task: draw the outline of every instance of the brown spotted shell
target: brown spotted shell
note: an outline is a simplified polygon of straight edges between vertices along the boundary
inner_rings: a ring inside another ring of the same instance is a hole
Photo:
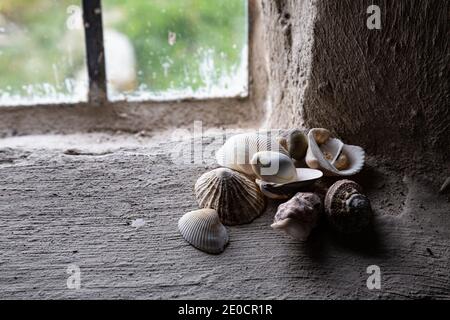
[[[248,223],[252,221],[262,213],[265,207],[265,200],[258,186],[247,176],[239,172],[226,168],[218,168],[203,174],[197,181],[195,185],[195,193],[198,203],[201,208],[212,208],[217,211],[221,221],[227,225],[236,225]]]
[[[365,152],[361,147],[357,146],[344,144],[341,140],[334,138],[328,130],[323,128],[312,128],[308,134],[308,149],[306,154],[305,161],[308,167],[322,170],[326,176],[348,176],[353,175],[361,171],[364,165],[365,157]]]
[[[295,239],[302,241],[306,240],[314,227],[316,226],[323,208],[321,197],[313,193],[303,193],[299,192],[292,198],[288,201],[280,205],[274,219],[274,223],[270,226],[277,230],[282,230]]]
[[[283,131],[277,138],[280,145],[284,147],[289,153],[290,157],[296,160],[300,161],[305,158],[306,153],[308,148],[308,141],[307,137],[305,133],[298,129],[289,129]]]
[[[325,210],[327,218],[332,226],[338,231],[344,233],[356,233],[362,231],[369,224],[372,217],[372,211],[369,199],[365,195],[361,194],[362,189],[360,185],[353,181],[345,179],[338,181],[331,186],[327,192],[325,198]]]

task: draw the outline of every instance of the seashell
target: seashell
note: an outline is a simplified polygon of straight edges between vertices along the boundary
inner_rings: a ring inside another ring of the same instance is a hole
[[[330,187],[325,196],[325,211],[330,224],[338,231],[344,233],[354,233],[362,231],[370,222],[372,215],[372,211],[369,199],[361,193],[362,188],[356,182],[349,180],[339,180]]]
[[[346,154],[342,152],[341,153],[337,158],[334,163],[335,168],[338,170],[342,170],[347,169],[350,164],[349,160]]]
[[[322,202],[319,196],[313,193],[302,193],[298,192],[293,198],[279,206],[272,225],[270,226],[277,230],[282,230],[292,237],[301,241],[305,241],[311,233],[312,229],[316,226],[322,211]]]
[[[228,168],[218,168],[204,174],[198,179],[195,185],[195,192],[198,203],[201,208],[213,208],[217,211],[221,221],[227,225],[235,225],[249,223],[261,214],[265,207],[265,200],[257,185],[248,177],[240,172],[234,171]]]
[[[312,134],[314,139],[318,144],[322,144],[326,142],[331,136],[331,134],[329,130],[322,128],[315,128]]]
[[[216,210],[207,208],[193,211],[187,213],[180,218],[178,222],[178,229],[185,240],[195,247],[203,251],[210,253],[215,253],[215,254],[223,252],[229,240],[228,234],[226,229],[220,221],[218,214]]]
[[[292,181],[297,178],[297,172],[293,162],[291,158],[284,154],[278,152],[270,151],[262,151],[254,154],[253,158],[251,159],[251,163],[253,170],[254,174],[260,179],[267,182],[278,183],[284,183]]]
[[[291,195],[289,192],[282,192],[278,190],[273,190],[272,186],[277,184],[268,183],[259,179],[254,180],[259,187],[261,192],[267,197],[271,199],[289,199]]]
[[[262,151],[274,151],[289,155],[289,154],[276,140],[270,133],[245,133],[232,136],[225,143],[216,153],[216,160],[219,165],[241,172],[253,177],[254,175],[251,164],[251,160],[255,153]]]
[[[290,197],[297,192],[302,191],[306,188],[309,187],[322,177],[323,175],[322,171],[314,169],[306,168],[297,168],[297,179],[287,183],[279,184],[271,183],[256,179],[256,183],[260,188],[261,192],[268,197],[274,199],[286,199]]]
[[[347,145],[337,138],[332,138],[328,130],[321,128],[313,128],[308,134],[308,148],[305,160],[307,165],[311,168],[323,170],[325,175],[334,176],[348,176],[358,173],[364,165],[365,153],[361,147],[352,145]]]
[[[290,157],[296,160],[302,160],[305,156],[307,151],[308,145],[308,141],[306,136],[301,130],[295,129],[291,129],[289,130],[285,130],[277,139],[281,146],[289,152]]]
[[[443,184],[441,186],[439,192],[440,194],[444,194],[445,193],[449,190],[450,190],[450,177],[447,177]]]

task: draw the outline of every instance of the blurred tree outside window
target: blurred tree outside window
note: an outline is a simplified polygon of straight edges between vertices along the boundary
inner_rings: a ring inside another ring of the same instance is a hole
[[[43,103],[75,102],[86,101],[87,83],[87,74],[85,58],[84,33],[82,22],[77,20],[80,15],[80,0],[0,0],[0,105],[32,104]]]
[[[102,0],[103,26],[108,94],[109,100],[168,100],[188,98],[205,98],[247,96],[248,92],[248,11],[246,0]],[[81,4],[81,0],[0,0],[0,105],[70,102],[86,101],[88,87]]]

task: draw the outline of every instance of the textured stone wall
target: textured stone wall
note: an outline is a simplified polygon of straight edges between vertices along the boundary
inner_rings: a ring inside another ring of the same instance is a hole
[[[450,46],[450,23],[450,2],[446,0],[383,0],[379,1],[373,0],[262,0],[269,57],[271,108],[270,126],[275,127],[303,126],[308,127],[328,127],[346,141],[364,146],[369,153],[381,155],[424,168],[429,165],[428,161],[438,162],[448,166],[450,154]],[[369,30],[366,25],[368,7],[373,3],[381,8],[381,30]]]

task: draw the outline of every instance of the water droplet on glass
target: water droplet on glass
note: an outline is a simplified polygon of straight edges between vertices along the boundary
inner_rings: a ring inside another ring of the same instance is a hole
[[[168,36],[168,42],[170,46],[173,46],[176,42],[176,33],[174,32],[169,31]]]

